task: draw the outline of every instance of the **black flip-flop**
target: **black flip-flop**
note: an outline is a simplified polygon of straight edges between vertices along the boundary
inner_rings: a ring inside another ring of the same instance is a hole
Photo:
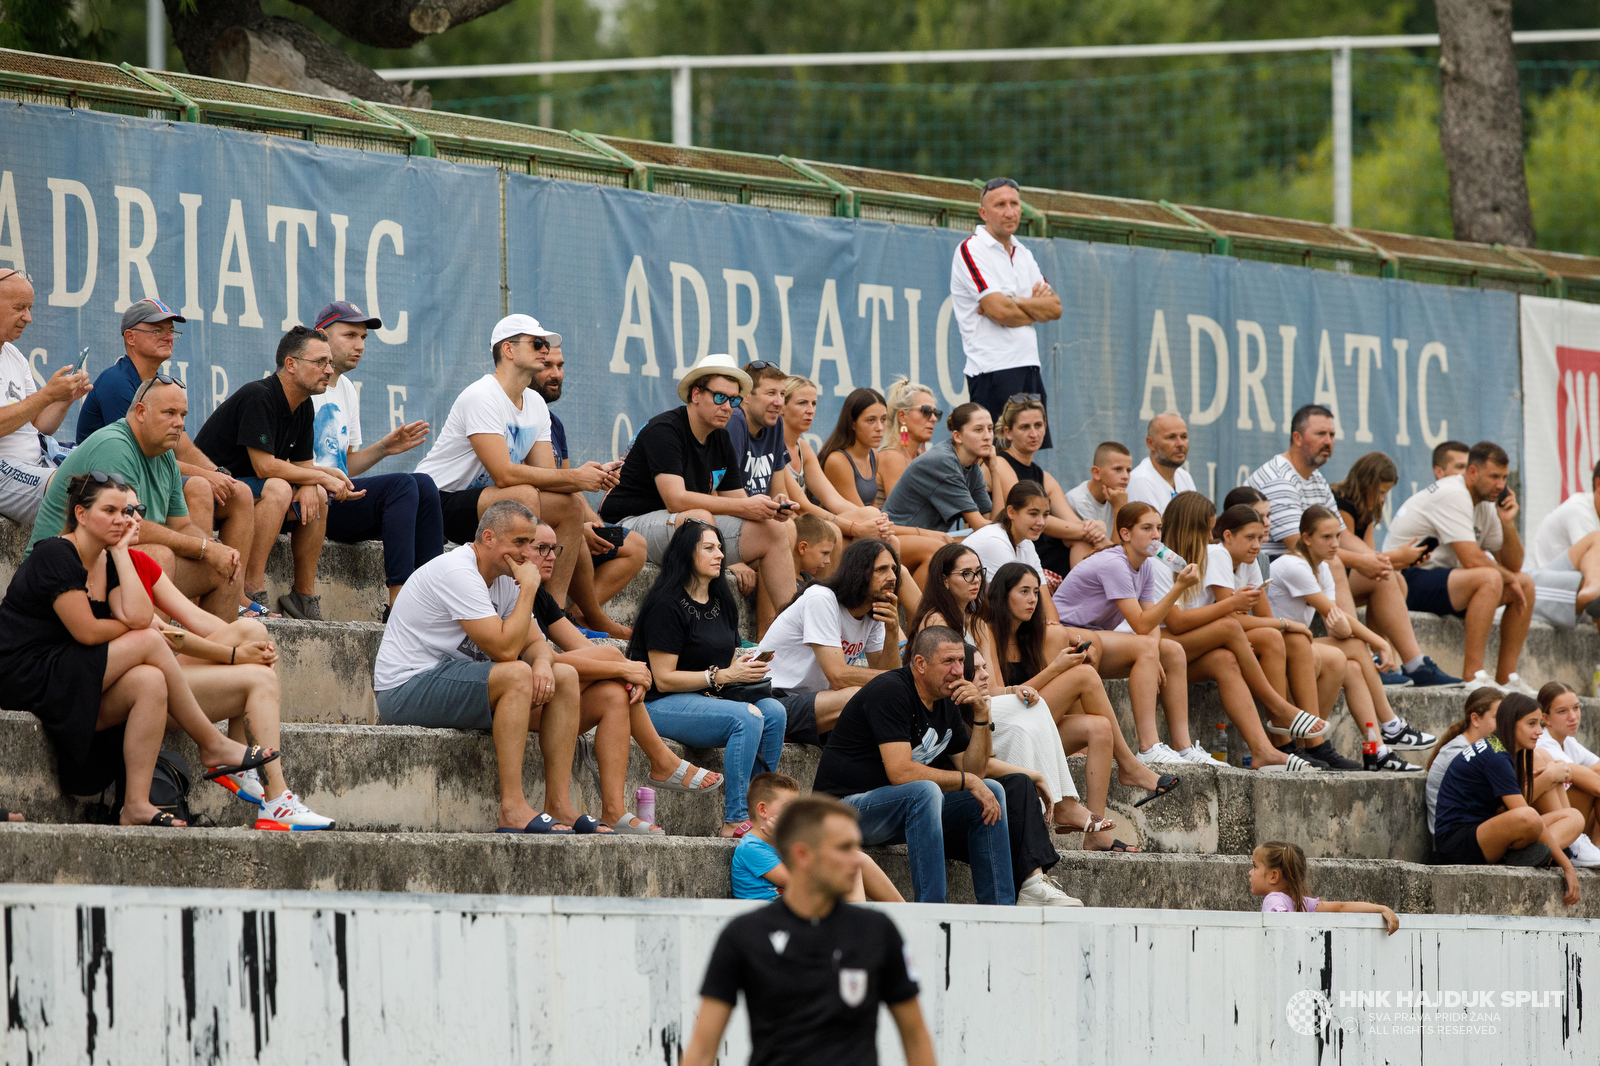
[[[572,835],[574,830],[570,828],[561,829],[553,828],[558,824],[552,816],[546,813],[538,813],[522,829],[503,827],[496,828],[495,833],[516,834],[547,835]]]
[[[148,824],[152,826],[167,828],[186,828],[189,826],[181,826],[177,825],[177,820],[172,813],[165,811],[158,811],[158,813],[151,818]]]
[[[616,835],[611,828],[589,814],[579,815],[572,824],[572,832],[579,835]],[[600,831],[603,826],[607,831],[603,833]]]
[[[1508,850],[1502,860],[1502,865],[1517,867],[1541,867],[1552,859],[1553,855],[1550,847],[1539,840],[1529,845]]]
[[[1181,784],[1181,780],[1174,775],[1159,775],[1156,788],[1152,790],[1150,795],[1136,802],[1133,807],[1140,807],[1171,792]]]
[[[1124,842],[1119,839],[1114,839],[1112,846],[1105,850],[1109,852],[1118,853],[1142,853],[1142,849],[1135,845],[1131,845]]]
[[[202,779],[210,781],[225,776],[244,772],[255,769],[280,758],[281,753],[275,750],[262,748],[258,745],[250,745],[246,750],[245,758],[237,765],[226,765],[209,767]]]

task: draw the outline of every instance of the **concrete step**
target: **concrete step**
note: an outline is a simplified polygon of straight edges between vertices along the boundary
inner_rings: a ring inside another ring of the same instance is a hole
[[[100,884],[280,890],[543,894],[631,897],[726,898],[733,843],[714,839],[557,839],[478,834],[320,832],[293,834],[234,829],[192,830],[30,824],[0,826],[0,865],[11,883]],[[1558,871],[1473,867],[1430,867],[1406,862],[1317,859],[1310,862],[1312,891],[1327,898],[1376,901],[1404,914],[1441,913],[1600,917],[1600,873],[1580,871],[1581,903],[1567,909]],[[1246,856],[1113,855],[1066,852],[1052,872],[1065,889],[1090,906],[1255,911],[1260,902],[1249,894]],[[868,848],[905,895],[911,890],[904,847]],[[973,903],[970,872],[963,864],[948,864],[949,902]]]

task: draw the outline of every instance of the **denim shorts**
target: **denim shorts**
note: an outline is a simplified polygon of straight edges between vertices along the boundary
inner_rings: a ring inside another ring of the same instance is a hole
[[[475,730],[491,730],[493,721],[488,693],[488,678],[494,662],[447,658],[397,687],[376,694],[380,724]]]

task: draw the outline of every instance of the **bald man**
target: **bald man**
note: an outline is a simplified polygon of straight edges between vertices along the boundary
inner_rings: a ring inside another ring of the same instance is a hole
[[[75,371],[70,363],[59,368],[42,388],[37,388],[28,361],[15,343],[30,322],[35,291],[26,276],[12,268],[0,269],[0,369],[0,514],[23,525],[33,525],[54,469],[46,456],[41,436],[53,434],[59,428],[70,405],[90,391],[89,375],[83,371]]]
[[[1163,512],[1172,498],[1179,492],[1196,491],[1196,485],[1189,473],[1182,468],[1189,450],[1189,439],[1187,425],[1182,417],[1174,413],[1158,415],[1149,422],[1145,441],[1149,454],[1133,471],[1127,486],[1126,502],[1143,501]]]

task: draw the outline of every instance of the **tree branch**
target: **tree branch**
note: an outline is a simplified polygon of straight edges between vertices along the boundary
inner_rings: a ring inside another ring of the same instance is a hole
[[[452,27],[497,10],[511,0],[294,0],[298,5],[307,8],[349,38],[371,46],[395,49],[408,48],[429,36],[445,32]]]

